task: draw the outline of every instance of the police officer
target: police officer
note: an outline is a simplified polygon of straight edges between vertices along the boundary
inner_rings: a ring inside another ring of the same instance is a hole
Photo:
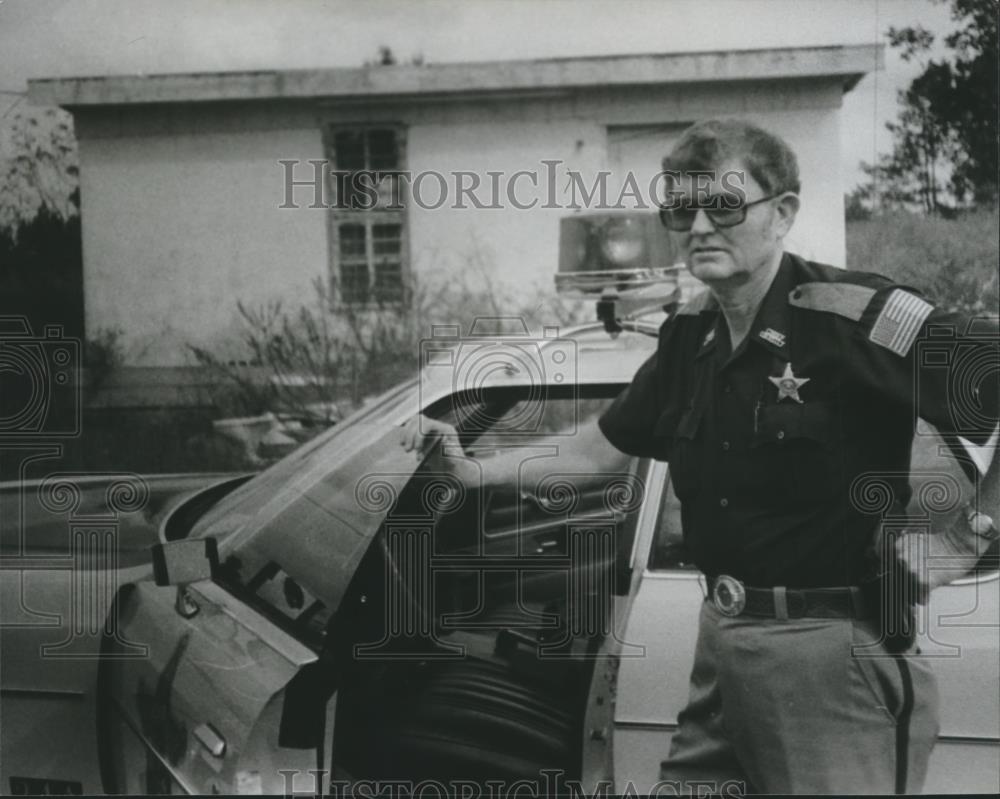
[[[901,643],[895,614],[907,600],[879,605],[880,591],[867,589],[879,575],[910,574],[892,590],[917,589],[916,599],[956,574],[916,562],[913,547],[879,541],[885,510],[865,500],[873,487],[894,497],[897,514],[909,501],[910,454],[917,414],[948,436],[969,474],[987,472],[977,504],[930,538],[931,554],[944,553],[966,571],[996,534],[989,509],[997,506],[997,338],[970,331],[968,320],[945,312],[917,293],[874,274],[848,271],[810,262],[782,250],[800,206],[796,156],[779,137],[742,121],[707,121],[689,128],[663,162],[669,190],[660,218],[674,234],[689,270],[709,287],[662,325],[657,351],[601,419],[600,428],[618,450],[669,461],[674,489],[681,503],[685,546],[706,577],[710,593],[702,608],[689,700],[660,776],[678,782],[743,780],[750,791],[770,793],[912,792],[920,789],[938,728],[934,677],[905,634]],[[945,357],[922,362],[916,357],[922,343],[932,334],[981,366],[964,385]]]

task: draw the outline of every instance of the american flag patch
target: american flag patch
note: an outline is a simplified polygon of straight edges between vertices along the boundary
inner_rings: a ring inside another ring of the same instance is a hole
[[[922,324],[933,309],[932,305],[915,295],[902,289],[895,289],[888,297],[869,335],[870,340],[902,356],[907,354],[918,334]]]

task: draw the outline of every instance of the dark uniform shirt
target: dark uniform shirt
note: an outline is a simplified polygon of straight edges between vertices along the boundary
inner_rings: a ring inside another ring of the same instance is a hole
[[[874,274],[841,270],[786,254],[747,336],[733,353],[726,320],[708,291],[696,297],[661,326],[658,349],[599,421],[609,442],[626,453],[669,461],[674,489],[681,503],[684,541],[695,563],[708,574],[730,574],[753,586],[814,587],[856,585],[871,576],[873,538],[887,508],[886,496],[903,508],[910,498],[909,467],[916,417],[922,417],[944,434],[960,435],[978,446],[987,442],[997,425],[997,340],[994,325],[971,326],[966,318],[934,308],[917,293]]]

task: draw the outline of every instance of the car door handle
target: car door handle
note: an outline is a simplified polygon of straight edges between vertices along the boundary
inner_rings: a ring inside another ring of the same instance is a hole
[[[554,550],[559,546],[559,541],[556,539],[548,539],[536,542],[536,554],[540,554],[546,552]]]
[[[226,741],[211,724],[203,723],[194,729],[193,733],[195,737],[199,742],[213,757],[220,758],[225,754],[226,748]]]

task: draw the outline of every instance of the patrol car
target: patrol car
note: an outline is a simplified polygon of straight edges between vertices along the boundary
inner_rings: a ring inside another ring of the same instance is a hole
[[[0,777],[8,793],[281,793],[431,783],[471,796],[490,784],[548,793],[571,784],[645,793],[653,789],[687,692],[704,581],[686,558],[667,463],[625,457],[595,435],[597,418],[654,350],[663,308],[622,318],[627,303],[670,307],[678,301],[676,271],[656,267],[640,241],[646,225],[608,217],[572,223],[564,235],[578,244],[561,271],[561,287],[600,298],[601,322],[538,334],[481,325],[462,337],[455,329],[436,329],[423,348],[423,375],[382,395],[344,422],[257,475],[67,476],[2,488],[4,507],[20,508],[3,529]],[[921,616],[920,644],[939,674],[942,726],[925,787],[930,792],[997,792],[1000,775],[998,575],[993,551],[974,573],[936,591]],[[417,413],[455,426],[462,450],[418,459],[400,449],[400,427]],[[932,430],[915,440],[915,479],[930,486],[944,474],[962,475],[938,453]],[[497,459],[513,457],[524,467],[478,484],[458,480],[443,459],[452,456],[483,476]],[[960,511],[960,497],[928,510],[943,517]],[[582,442],[590,458],[600,469],[579,468]]]

